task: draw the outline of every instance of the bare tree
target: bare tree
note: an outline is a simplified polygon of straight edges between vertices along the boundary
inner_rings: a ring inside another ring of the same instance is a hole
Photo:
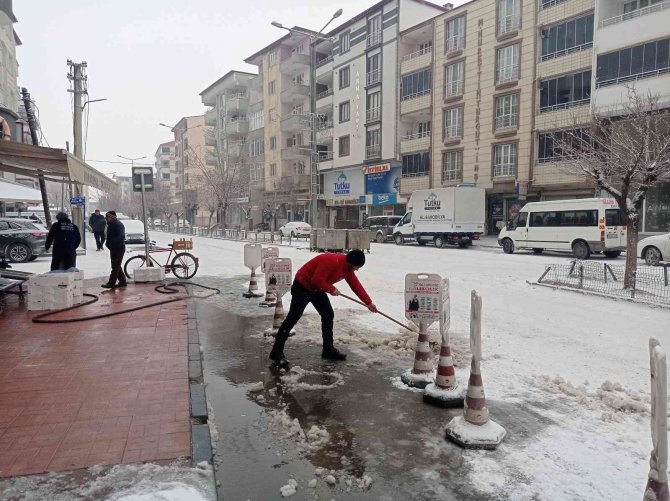
[[[588,123],[579,125],[554,136],[554,147],[566,161],[567,168],[593,181],[597,187],[608,193],[617,201],[623,216],[622,225],[627,225],[627,250],[624,288],[631,288],[637,265],[636,247],[642,219],[643,203],[650,188],[661,181],[670,179],[670,112],[660,107],[658,96],[638,94],[633,88],[628,90],[628,99],[616,113],[601,114],[593,113]]]

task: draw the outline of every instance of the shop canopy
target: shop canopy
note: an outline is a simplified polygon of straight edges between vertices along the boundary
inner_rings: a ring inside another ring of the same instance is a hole
[[[47,180],[57,182],[71,182],[108,192],[117,190],[117,183],[65,150],[54,148],[42,147],[7,141],[0,141],[0,171],[10,172],[23,176],[36,178],[41,174]]]
[[[0,202],[10,203],[19,202],[30,202],[41,203],[42,200],[40,191],[35,189],[31,188],[15,183],[7,182],[9,181],[0,180]]]

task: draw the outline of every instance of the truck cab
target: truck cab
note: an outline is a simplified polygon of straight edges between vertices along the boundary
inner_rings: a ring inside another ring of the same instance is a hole
[[[414,240],[414,225],[412,222],[412,211],[408,211],[402,218],[395,226],[393,230],[393,238],[394,242],[398,245],[402,245],[406,241],[410,240]],[[420,241],[419,244],[421,245],[425,245],[425,242]]]

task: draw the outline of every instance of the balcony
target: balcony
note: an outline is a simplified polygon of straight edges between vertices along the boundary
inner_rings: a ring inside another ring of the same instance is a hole
[[[246,142],[234,142],[229,144],[227,150],[227,155],[229,159],[242,157],[247,156],[248,151],[248,147]]]
[[[432,103],[431,96],[431,89],[425,89],[410,95],[404,96],[401,99],[401,108],[400,110],[401,114],[409,114],[419,112],[430,108]]]
[[[328,142],[332,142],[333,134],[333,123],[334,122],[330,121],[319,124],[316,138],[318,143]]]
[[[376,108],[371,108],[367,110],[366,111],[366,123],[369,123],[381,120],[381,107],[374,107]]]
[[[217,124],[217,112],[216,108],[211,108],[206,111],[205,116],[205,125],[208,126],[216,126]]]
[[[249,101],[249,97],[246,93],[241,93],[226,97],[226,109],[228,112],[235,111],[246,111],[248,107]]]
[[[328,56],[321,59],[317,61],[316,66],[318,68],[319,68],[329,63],[332,63],[333,59],[333,58],[332,54],[328,55]]]
[[[432,47],[427,47],[425,48],[402,57],[401,64],[401,74],[411,73],[431,65],[432,61]]]
[[[281,152],[281,156],[282,160],[292,160],[301,159],[309,156],[310,152],[308,145],[296,145],[284,148],[283,148]]]
[[[670,8],[670,1],[665,1],[642,8],[603,20],[599,21],[599,28],[610,26],[647,15],[651,14]]]
[[[283,60],[280,64],[280,69],[281,73],[286,74],[295,74],[300,73],[310,66],[310,56],[307,54],[292,53],[292,54]]]
[[[310,128],[310,115],[293,114],[286,118],[281,121],[280,128],[282,132],[291,132],[309,130]]]
[[[593,38],[597,41],[597,53],[602,54],[615,50],[619,50],[625,47],[633,46],[668,37],[668,27],[670,23],[670,0],[654,4],[622,14],[623,8],[623,3],[605,2],[607,9],[601,7],[601,16],[610,15],[618,12],[620,15],[604,19],[599,21],[597,31]]]
[[[430,149],[431,141],[430,132],[421,132],[418,133],[407,135],[402,138],[400,144],[400,153],[403,154],[420,151],[426,151]]]
[[[236,120],[231,120],[226,123],[226,135],[246,135],[249,131],[249,123],[247,119],[238,119]]]
[[[308,82],[304,82],[300,84],[295,84],[285,90],[281,94],[281,102],[287,104],[297,104],[304,101],[309,97],[310,91],[310,86]]]
[[[381,79],[381,69],[376,69],[371,71],[366,74],[366,84],[367,86],[374,85],[379,83]]]
[[[317,106],[321,106],[327,103],[328,102],[327,98],[333,96],[334,92],[332,88],[321,92],[317,94],[316,98],[317,102]]]
[[[366,40],[366,47],[369,48],[373,47],[382,43],[382,32],[383,31],[379,30],[371,33],[367,35]]]
[[[381,158],[381,146],[382,145],[379,144],[375,145],[368,145],[366,148],[366,160],[379,159]]]
[[[205,137],[205,142],[206,146],[216,146],[217,144],[216,135],[214,130],[210,130],[206,132]]]
[[[311,178],[310,174],[297,174],[292,176],[288,176],[287,178],[295,189],[302,190],[309,190],[311,185]]]

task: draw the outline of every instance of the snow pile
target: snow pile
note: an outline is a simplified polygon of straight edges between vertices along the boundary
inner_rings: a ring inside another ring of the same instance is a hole
[[[360,489],[364,490],[368,490],[371,486],[373,482],[373,479],[368,475],[364,475],[359,479],[357,480],[357,484]]]
[[[268,413],[270,429],[276,434],[286,439],[293,440],[301,451],[314,451],[319,449],[326,445],[330,440],[330,435],[327,430],[314,424],[305,434],[297,418],[292,420],[284,408],[280,410],[269,410]]]
[[[343,386],[345,382],[342,374],[335,372],[329,372],[325,373],[321,372],[306,370],[302,369],[300,366],[292,366],[289,373],[281,377],[281,381],[287,389],[294,391],[298,389],[303,390],[325,390],[334,388],[338,386]],[[307,376],[313,376],[318,377],[324,375],[333,380],[333,382],[329,384],[312,384],[300,381]]]
[[[297,487],[298,483],[295,479],[292,478],[288,480],[287,484],[283,486],[280,488],[280,492],[282,497],[289,497],[294,495],[297,491]]]
[[[332,486],[335,486],[337,482],[335,477],[332,475],[328,475],[325,477],[325,481],[328,485]]]
[[[111,501],[205,501],[206,499],[201,492],[194,488],[180,483],[172,483],[161,486],[158,491],[150,489],[146,492],[133,493],[117,496],[112,496],[108,498]]]
[[[554,393],[559,393],[576,398],[578,402],[589,409],[595,410],[602,409],[606,411],[602,418],[606,420],[617,419],[612,415],[612,411],[616,412],[646,415],[650,414],[650,398],[648,394],[634,392],[625,390],[619,382],[606,381],[594,392],[589,392],[584,385],[577,387],[573,386],[570,382],[559,376],[553,378],[545,375],[535,378],[534,383],[538,388]]]
[[[411,387],[407,385],[402,381],[400,376],[394,376],[390,378],[391,386],[397,389],[413,392],[422,393],[425,391],[421,388]]]

